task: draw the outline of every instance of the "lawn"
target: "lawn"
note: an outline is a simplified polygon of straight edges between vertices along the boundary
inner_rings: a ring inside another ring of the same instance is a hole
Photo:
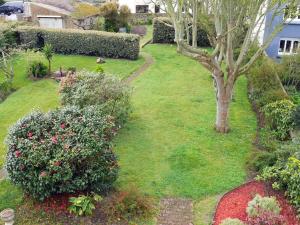
[[[134,109],[131,119],[126,127],[122,130],[115,143],[115,149],[119,157],[121,170],[118,186],[134,185],[145,192],[158,197],[170,196],[191,198],[196,200],[222,193],[244,182],[246,178],[245,161],[252,149],[252,143],[256,129],[256,120],[247,98],[247,83],[245,78],[241,78],[238,82],[235,91],[235,101],[231,104],[230,121],[232,129],[231,133],[224,135],[216,133],[213,128],[215,117],[215,95],[210,74],[197,62],[181,55],[177,54],[175,46],[167,45],[151,45],[146,47],[145,51],[151,54],[155,60],[155,64],[134,82],[134,92],[132,100]]]
[[[1,168],[5,160],[5,146],[4,141],[9,127],[19,119],[34,109],[39,109],[46,111],[59,105],[58,90],[58,84],[54,80],[46,79],[38,81],[34,81],[28,78],[26,74],[28,63],[33,60],[42,57],[37,54],[30,54],[22,54],[14,58],[15,72],[14,86],[17,90],[7,98],[4,102],[0,104],[0,166]],[[88,56],[80,56],[76,55],[72,56],[59,55],[55,55],[53,59],[53,66],[54,70],[58,70],[61,65],[64,68],[75,67],[79,70],[84,69],[93,71],[97,68],[96,57]],[[144,63],[144,59],[142,57],[135,61],[132,61],[120,59],[106,59],[106,63],[101,65],[103,66],[105,72],[115,75],[122,79],[127,77],[136,70]]]
[[[234,187],[244,182],[246,178],[246,160],[253,148],[252,143],[256,130],[256,119],[247,97],[247,80],[243,77],[238,80],[230,114],[231,133],[224,135],[216,133],[213,128],[215,117],[215,96],[212,79],[208,71],[195,61],[176,53],[176,47],[171,45],[147,45],[143,51],[153,56],[154,64],[133,82],[133,94],[132,98],[133,112],[127,125],[121,131],[115,141],[115,150],[119,158],[120,174],[117,184],[118,187],[136,186],[142,191],[159,199],[166,196],[191,198],[194,202],[195,217],[197,225],[207,224],[213,209],[217,201],[217,196]],[[0,138],[4,138],[8,126],[34,107],[39,107],[45,110],[58,106],[57,84],[50,80],[34,82],[21,77],[16,80],[23,80],[27,85],[16,92],[0,105]],[[55,56],[56,60],[60,59],[60,64],[82,67],[92,70],[95,59],[78,56]],[[126,71],[120,68],[131,68],[131,66],[108,66],[112,63],[108,59],[107,69],[125,74]],[[55,61],[55,68],[60,65]],[[3,114],[6,118],[1,120]],[[0,201],[4,198],[0,195]],[[82,57],[84,62],[80,62]]]

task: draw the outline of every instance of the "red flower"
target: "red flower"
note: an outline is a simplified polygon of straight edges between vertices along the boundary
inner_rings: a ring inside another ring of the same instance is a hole
[[[47,172],[44,171],[40,173],[40,177],[46,177],[47,176]]]
[[[33,133],[32,132],[28,132],[27,136],[28,136],[29,139],[32,139]]]
[[[52,139],[51,139],[53,144],[57,144],[58,142],[57,136],[53,136]]]
[[[60,125],[61,129],[65,129],[65,127],[66,127],[64,123],[63,123]]]
[[[18,149],[15,153],[15,155],[18,159],[21,155],[21,153]]]
[[[54,161],[53,165],[58,167],[59,166],[61,165],[61,162],[59,161],[55,162]]]

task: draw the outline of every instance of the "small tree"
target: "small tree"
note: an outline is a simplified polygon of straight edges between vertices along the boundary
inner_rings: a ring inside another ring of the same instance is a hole
[[[100,15],[104,17],[105,18],[105,22],[104,26],[106,31],[113,32],[117,32],[118,30],[118,4],[109,2],[104,4],[100,7]]]
[[[43,53],[48,62],[48,73],[49,77],[51,73],[51,62],[53,58],[53,54],[54,54],[53,48],[51,44],[46,44],[43,48]]]
[[[178,52],[194,58],[211,72],[216,92],[217,110],[216,122],[215,127],[218,132],[225,133],[229,131],[229,109],[235,85],[238,78],[247,72],[256,61],[263,53],[277,34],[282,30],[284,24],[288,18],[286,18],[274,28],[273,32],[264,41],[253,54],[250,50],[256,43],[257,38],[261,33],[265,20],[265,16],[269,13],[273,13],[273,20],[276,15],[282,15],[286,12],[285,5],[298,5],[300,0],[160,0],[165,7],[173,23],[175,30],[175,37]],[[195,34],[198,20],[207,30],[210,42],[214,49],[211,53],[199,48],[194,45],[190,46],[187,40],[186,30],[192,25]],[[212,25],[207,27],[204,25]]]

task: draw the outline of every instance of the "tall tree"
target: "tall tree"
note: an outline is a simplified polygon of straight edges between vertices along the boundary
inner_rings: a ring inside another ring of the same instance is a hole
[[[202,0],[161,0],[169,15],[173,22],[175,30],[175,40],[177,43],[178,51],[195,59],[198,61],[211,72],[214,82],[216,93],[217,111],[215,127],[218,132],[225,133],[230,131],[228,122],[229,110],[235,84],[240,75],[244,75],[269,45],[276,35],[283,27],[285,20],[278,24],[266,40],[253,52],[249,50],[257,43],[257,38],[263,28],[263,24],[265,21],[265,16],[269,13],[273,13],[273,18],[277,15],[283,15],[287,4],[299,4],[299,0]],[[214,49],[211,54],[206,51],[195,46],[190,46],[184,34],[186,29],[185,17],[187,13],[191,13],[193,18],[191,21],[192,26],[197,26],[197,21],[208,30],[209,39]],[[197,20],[193,17],[196,14]],[[213,29],[209,26],[212,25]]]

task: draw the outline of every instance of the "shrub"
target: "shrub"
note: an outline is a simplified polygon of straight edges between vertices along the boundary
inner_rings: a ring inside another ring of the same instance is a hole
[[[260,213],[265,212],[271,212],[275,214],[275,215],[279,215],[281,210],[281,209],[275,197],[263,197],[259,195],[256,195],[253,200],[252,200],[249,202],[246,210],[249,217],[256,217],[260,215]]]
[[[1,82],[0,85],[0,103],[5,100],[8,95],[13,91],[12,82],[8,81],[3,81],[5,82]]]
[[[291,129],[293,122],[292,116],[295,110],[295,106],[291,101],[287,100],[281,100],[283,101],[278,101],[271,103],[270,103],[263,108],[263,112],[264,112],[268,121],[270,128],[276,132],[276,136],[280,139],[283,140],[287,138]]]
[[[294,156],[289,158],[287,163],[283,164],[284,163],[279,163],[272,167],[269,167],[265,168],[263,172],[258,178],[263,180],[270,181],[272,182],[273,188],[283,190],[290,201],[297,209],[299,214],[300,212],[300,197],[299,199],[300,191],[300,160]]]
[[[14,184],[21,186],[24,191],[37,199],[42,200],[54,194],[61,193],[73,193],[79,191],[93,191],[97,193],[108,191],[112,186],[117,177],[118,169],[116,158],[111,148],[111,141],[114,133],[112,129],[114,125],[110,116],[106,116],[98,107],[88,107],[81,109],[74,107],[67,107],[58,110],[52,111],[46,114],[37,111],[30,114],[17,122],[10,130],[6,142],[8,147],[7,160],[7,170],[11,179]]]
[[[42,78],[46,76],[48,72],[48,68],[47,67],[43,62],[39,61],[35,61],[31,62],[28,68],[28,76],[35,78]]]
[[[174,28],[170,19],[165,17],[158,17],[153,19],[153,43],[174,43],[175,36],[175,32]],[[207,32],[203,29],[199,29],[197,33],[197,42],[198,46],[203,47],[209,47],[210,43],[207,36]],[[191,30],[190,33],[192,32]]]
[[[102,199],[102,197],[96,194],[97,195],[92,196],[88,196],[82,195],[78,197],[73,197],[69,199],[71,206],[69,207],[69,211],[74,214],[78,216],[81,216],[92,215],[93,211],[95,208],[95,203],[100,202]]]
[[[107,216],[113,221],[120,219],[127,221],[133,221],[138,218],[141,219],[147,219],[154,215],[155,209],[154,200],[150,197],[146,195],[140,193],[136,188],[132,188],[130,191],[126,191],[118,192],[108,201],[105,208]]]
[[[172,28],[172,23],[170,19],[168,18],[161,17],[157,18],[154,18],[153,21],[153,43],[174,43],[175,35],[175,31],[173,27]],[[169,25],[166,25],[167,24]]]
[[[228,219],[223,220],[220,225],[245,225],[245,223],[238,219],[226,218]]]
[[[53,46],[53,50],[57,53],[68,54],[73,54],[94,55],[115,58],[125,58],[134,60],[138,58],[140,48],[139,43],[139,35],[127,34],[111,33],[99,31],[76,30],[66,29],[61,30],[36,28],[32,27],[20,27],[18,30],[20,37],[21,44],[25,45],[29,48],[39,48],[43,47],[45,42]]]
[[[101,107],[104,112],[111,116],[115,118],[117,126],[122,125],[126,122],[130,111],[130,94],[129,87],[117,78],[103,74],[94,73],[90,72],[83,71],[77,74],[77,77],[67,77],[61,84],[60,92],[61,94],[61,101],[63,105],[75,105],[81,108],[91,105],[97,105]]]
[[[293,121],[296,128],[296,129],[300,129],[300,105],[299,105],[294,112],[293,117]]]

